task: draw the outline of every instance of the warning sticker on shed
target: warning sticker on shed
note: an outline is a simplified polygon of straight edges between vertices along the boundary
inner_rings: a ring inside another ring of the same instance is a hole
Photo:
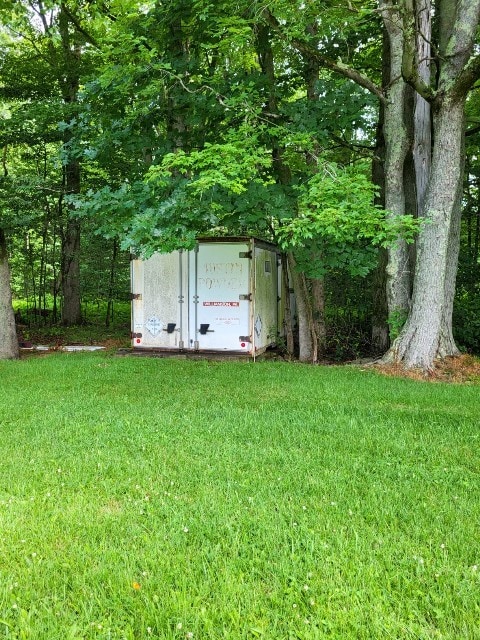
[[[204,301],[203,304],[204,307],[239,307],[239,302],[237,301],[230,302],[226,301]]]

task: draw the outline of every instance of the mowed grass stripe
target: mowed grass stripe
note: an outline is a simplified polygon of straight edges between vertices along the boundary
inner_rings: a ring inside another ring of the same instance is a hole
[[[379,377],[373,372],[344,367],[321,368],[284,363],[202,362],[117,358],[102,354],[67,354],[0,363],[0,637],[45,639],[86,638],[452,638],[480,638],[479,461],[478,386],[433,384]]]

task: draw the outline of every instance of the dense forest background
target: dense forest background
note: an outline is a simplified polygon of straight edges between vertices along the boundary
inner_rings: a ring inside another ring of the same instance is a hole
[[[433,60],[455,35],[468,2],[400,3],[406,13],[397,15],[395,2],[270,2],[267,8],[258,2],[189,0],[162,1],[24,0],[1,3],[0,62],[0,227],[8,250],[11,286],[17,323],[23,327],[73,325],[91,321],[89,305],[101,306],[105,325],[114,321],[116,305],[129,304],[129,247],[145,254],[191,247],[199,234],[252,234],[278,242],[287,253],[306,328],[310,346],[304,359],[350,359],[384,352],[399,334],[410,311],[413,279],[407,285],[407,306],[389,307],[387,275],[399,237],[405,245],[403,271],[414,275],[416,254],[423,249],[414,242],[422,215],[414,160],[415,134],[406,143],[401,168],[403,201],[398,212],[387,172],[395,144],[385,123],[392,122],[391,105],[400,98],[392,93],[399,78],[394,73],[394,19],[403,19],[403,48],[407,50],[409,7],[417,34],[422,33],[421,17],[429,13]],[[457,198],[462,213],[453,321],[454,338],[460,349],[480,354],[480,124],[477,68],[464,91],[462,192]],[[413,106],[421,90],[432,106],[434,121],[426,123],[437,149],[445,142],[435,138],[435,114],[439,113],[443,63],[436,61],[427,70],[430,89],[425,91],[401,68],[403,111]],[[474,66],[478,43],[474,39],[459,75]],[[417,71],[422,71],[426,58],[416,56]]]

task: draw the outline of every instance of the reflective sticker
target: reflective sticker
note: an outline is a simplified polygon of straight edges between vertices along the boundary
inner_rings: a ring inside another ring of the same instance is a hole
[[[255,332],[258,337],[260,336],[262,329],[262,321],[259,315],[258,314],[255,323]]]
[[[164,326],[163,322],[158,318],[154,316],[150,318],[149,318],[145,324],[146,327],[151,334],[155,337],[163,330]]]

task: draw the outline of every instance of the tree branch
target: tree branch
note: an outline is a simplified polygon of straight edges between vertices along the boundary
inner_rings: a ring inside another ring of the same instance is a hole
[[[474,135],[480,132],[480,125],[478,125],[476,126],[466,130],[465,135],[466,137]]]
[[[361,86],[377,97],[380,101],[384,102],[385,98],[382,89],[369,78],[357,70],[339,61],[334,61],[324,56],[317,50],[301,39],[295,37],[288,40],[290,44],[308,59],[315,60],[322,68],[326,68],[337,73]],[[282,36],[285,36],[282,26],[275,16],[267,9],[263,10],[263,18],[274,30]]]
[[[88,42],[94,46],[98,49],[100,49],[100,46],[96,39],[88,32],[83,28],[80,22],[76,16],[70,10],[63,2],[62,8],[68,17],[71,22],[75,27],[77,31],[83,35],[87,42]]]
[[[404,80],[421,96],[428,101],[432,101],[435,96],[435,93],[430,84],[422,77],[421,66],[431,58],[427,57],[419,58],[419,51],[420,47],[418,39],[421,38],[427,43],[429,42],[418,28],[413,0],[403,0],[399,9],[394,8],[392,4],[385,3],[384,8],[384,12],[395,12],[394,28],[401,29],[403,40],[402,73]]]
[[[455,93],[458,95],[465,95],[474,84],[474,83],[480,79],[480,54],[471,59],[459,76],[457,81],[455,84]]]

